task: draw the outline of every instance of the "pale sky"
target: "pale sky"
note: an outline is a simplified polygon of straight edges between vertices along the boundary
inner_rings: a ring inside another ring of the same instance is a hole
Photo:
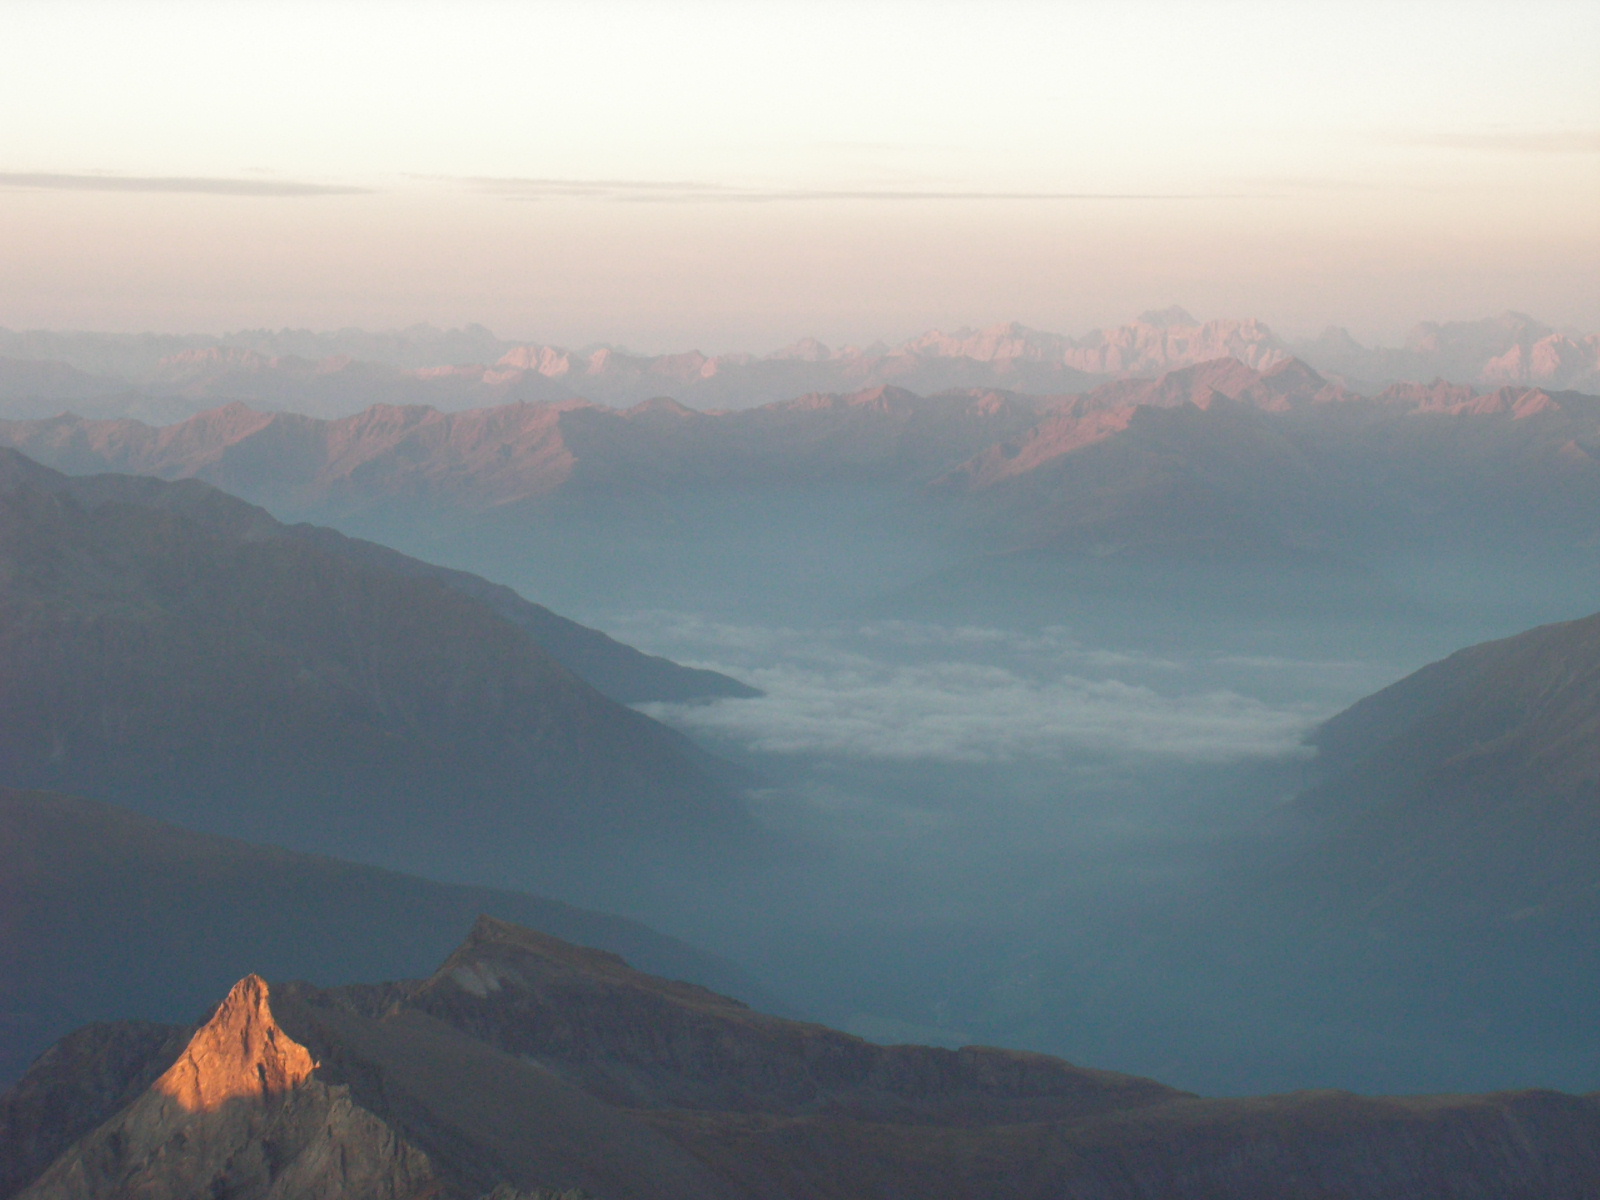
[[[1340,2],[892,3],[682,2],[293,4],[0,0],[0,326],[216,332],[239,327],[487,323],[503,335],[572,343],[605,340],[645,349],[766,349],[808,334],[853,341],[1013,319],[1070,334],[1176,302],[1203,316],[1256,315],[1291,335],[1343,323],[1361,337],[1394,340],[1416,319],[1472,318],[1513,307],[1555,324],[1600,329],[1600,2]]]

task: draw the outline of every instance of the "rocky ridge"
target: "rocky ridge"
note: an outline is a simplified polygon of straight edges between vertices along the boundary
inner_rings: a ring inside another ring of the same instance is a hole
[[[154,1046],[127,1073],[161,1072],[130,1104],[107,1092],[100,1126],[67,1146],[18,1194],[31,1200],[147,1195],[416,1197],[551,1196],[740,1198],[1049,1197],[1167,1200],[1221,1196],[1302,1200],[1336,1194],[1355,1200],[1474,1197],[1579,1200],[1600,1183],[1600,1099],[1540,1093],[1391,1100],[1322,1093],[1232,1101],[1202,1100],[1146,1080],[1081,1069],[1043,1056],[993,1050],[878,1047],[822,1028],[767,1018],[712,993],[635,973],[622,960],[485,920],[436,975],[418,983],[324,990],[245,979],[194,1034]],[[35,1108],[74,1085],[71,1072],[48,1056],[0,1110]],[[217,1107],[195,1098],[228,1095]]]

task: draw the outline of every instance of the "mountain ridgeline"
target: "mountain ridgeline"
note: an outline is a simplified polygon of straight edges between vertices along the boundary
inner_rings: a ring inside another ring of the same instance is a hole
[[[1368,348],[1337,327],[1310,341],[1288,342],[1254,318],[1199,320],[1177,307],[1145,313],[1130,323],[1072,338],[1011,323],[949,332],[932,330],[899,344],[829,347],[810,337],[769,354],[635,353],[607,344],[575,348],[502,339],[480,326],[445,331],[422,326],[388,333],[245,330],[231,335],[121,335],[0,330],[0,417],[49,416],[68,406],[83,414],[173,421],[229,401],[328,417],[348,415],[377,402],[425,405],[453,410],[512,402],[558,402],[581,398],[622,407],[664,395],[701,410],[751,407],[811,392],[850,392],[887,385],[925,393],[973,387],[1045,395],[1084,391],[1113,380],[1165,372],[1228,356],[1261,370],[1296,356],[1360,389],[1443,378],[1480,389],[1514,386],[1600,391],[1600,336],[1553,329],[1525,315],[1509,312],[1485,320],[1418,324],[1400,348]]]
[[[398,504],[420,513],[484,516],[508,512],[562,514],[563,508],[611,498],[643,504],[697,491],[799,489],[855,484],[894,486],[962,500],[961,509],[1005,550],[1060,546],[1089,539],[1101,553],[1144,540],[1159,547],[1170,536],[1142,528],[1151,506],[1185,491],[1205,500],[1218,534],[1253,521],[1278,550],[1329,545],[1359,502],[1369,514],[1364,526],[1406,517],[1393,540],[1426,534],[1429,522],[1448,532],[1508,501],[1546,505],[1568,525],[1592,497],[1600,401],[1585,395],[1510,388],[1484,393],[1456,385],[1399,386],[1367,399],[1289,359],[1260,370],[1226,357],[1150,379],[1122,380],[1079,395],[1043,398],[999,391],[959,391],[924,397],[889,386],[848,394],[817,394],[743,411],[706,414],[663,400],[620,410],[590,403],[516,404],[461,413],[383,405],[337,421],[255,410],[236,403],[170,426],[71,417],[0,423],[0,440],[72,474],[111,471],[203,480],[285,515],[339,519]]]
[[[432,976],[416,982],[323,990],[246,976],[197,1029],[128,1024],[93,1027],[62,1041],[0,1103],[0,1155],[10,1166],[4,1194],[31,1200],[85,1200],[129,1194],[162,1197],[385,1196],[397,1200],[593,1196],[614,1200],[744,1200],[1092,1196],[1118,1200],[1253,1199],[1411,1200],[1419,1195],[1578,1200],[1600,1187],[1600,1100],[1543,1092],[1389,1100],[1323,1092],[1235,1101],[1206,1101],[1146,1079],[1081,1068],[1046,1056],[983,1048],[879,1047],[816,1025],[774,1019],[702,988],[642,974],[615,957],[486,918]]]
[[[646,657],[479,580],[433,569],[326,531],[284,527],[263,512],[203,485],[111,476],[69,478],[9,453],[0,465],[0,679],[0,767],[8,784],[85,794],[198,828],[477,880],[525,880],[569,852],[602,862],[630,847],[653,856],[680,845],[743,845],[751,831],[737,792],[743,777],[675,733],[601,693],[559,662],[540,636],[623,698],[751,693],[734,681]]]
[[[1437,623],[1439,610],[1475,604],[1496,616],[1462,628],[1459,642],[1505,626],[1507,609],[1547,620],[1552,613],[1523,595],[1536,579],[1565,606],[1600,578],[1588,516],[1600,499],[1600,399],[1575,392],[1403,383],[1368,398],[1290,358],[1269,356],[1257,367],[1230,356],[1056,397],[973,389],[922,396],[895,387],[812,395],[733,412],[703,413],[660,399],[620,410],[582,401],[510,404],[463,412],[381,405],[336,421],[229,405],[171,426],[69,417],[0,423],[0,440],[66,472],[120,471],[210,482],[291,519],[317,520],[416,554],[515,582],[521,590],[580,613],[743,606],[745,615],[856,611],[942,620],[986,620],[1071,621],[1120,607],[1148,627],[1143,598],[1176,586],[1162,572],[1184,572],[1181,591],[1213,616],[1317,609]]]

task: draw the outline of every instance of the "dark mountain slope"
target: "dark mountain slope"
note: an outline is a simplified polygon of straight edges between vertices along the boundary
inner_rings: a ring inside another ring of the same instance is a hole
[[[150,480],[71,480],[30,464],[12,464],[12,486],[0,491],[0,782],[83,793],[212,830],[483,880],[528,879],[535,863],[583,847],[605,854],[633,845],[652,855],[678,845],[708,848],[743,836],[749,827],[727,768],[672,731],[602,696],[559,664],[511,620],[439,579],[400,573],[286,530],[262,513],[192,483],[176,489]]]
[[[1082,1069],[1049,1057],[977,1048],[877,1047],[823,1028],[768,1018],[713,993],[644,976],[612,957],[486,920],[435,976],[419,983],[322,990],[245,978],[185,1044],[132,1030],[102,1062],[69,1042],[1,1103],[20,1127],[48,1105],[75,1096],[80,1113],[98,1104],[104,1124],[63,1151],[21,1195],[33,1200],[138,1194],[153,1197],[205,1194],[468,1198],[580,1186],[600,1197],[690,1197],[712,1200],[849,1200],[1094,1197],[1109,1200],[1399,1200],[1469,1198],[1580,1200],[1600,1187],[1600,1100],[1548,1093],[1385,1100],[1322,1092],[1244,1101],[1202,1101],[1147,1080]],[[96,1087],[75,1082],[87,1064]]]
[[[85,1022],[129,1015],[163,1021],[186,1020],[254,964],[280,975],[330,984],[359,979],[408,977],[428,970],[450,951],[462,928],[482,912],[624,954],[654,971],[750,996],[754,989],[735,967],[635,922],[520,893],[442,884],[371,867],[183,830],[121,809],[74,797],[0,790],[0,1081],[12,1078],[56,1037]]]
[[[147,477],[116,475],[62,476],[12,452],[0,451],[0,492],[20,483],[72,496],[84,503],[122,502],[166,510],[214,527],[229,535],[250,538],[274,537],[303,539],[335,555],[407,577],[433,579],[486,604],[504,618],[526,631],[542,649],[604,694],[620,702],[677,701],[724,696],[752,696],[756,690],[716,672],[684,667],[663,658],[647,655],[594,630],[523,599],[511,589],[466,572],[435,566],[384,547],[314,525],[280,525],[257,507],[188,479],[166,484]]]
[[[716,671],[683,666],[663,657],[645,654],[604,634],[527,600],[512,589],[464,571],[435,566],[373,542],[347,537],[323,526],[299,525],[288,528],[294,536],[306,538],[344,557],[373,564],[403,576],[434,579],[487,605],[498,615],[526,632],[544,651],[603,694],[621,703],[678,702],[722,697],[755,697],[760,691]]]
[[[1414,1088],[1424,1081],[1463,1090],[1538,1083],[1587,1090],[1600,1078],[1600,615],[1465,649],[1406,678],[1327,721],[1315,735],[1319,780],[1284,807],[1276,838],[1264,838],[1226,879],[1115,924],[1098,952],[1076,960],[1070,974],[1045,962],[1053,1028],[1145,1070],[1154,1062],[1179,1080],[1213,1077],[1220,1062],[1245,1086],[1272,1087],[1290,1079],[1322,1078],[1360,1089]],[[1044,1026],[1028,1035],[1050,1045]]]
[[[1329,720],[1314,736],[1328,778],[1300,802],[1307,814],[1332,826],[1346,847],[1339,869],[1385,879],[1374,903],[1384,911],[1437,912],[1442,919],[1524,923],[1530,936],[1544,923],[1576,917],[1600,918],[1600,619],[1599,615],[1531,630],[1515,637],[1471,647],[1417,672]],[[1406,846],[1403,859],[1384,846]]]

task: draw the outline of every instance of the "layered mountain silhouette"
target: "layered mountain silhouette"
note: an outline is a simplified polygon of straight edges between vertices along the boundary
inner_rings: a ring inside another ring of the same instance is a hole
[[[1398,348],[1365,347],[1339,328],[1306,343],[1287,343],[1256,319],[1199,320],[1174,306],[1076,338],[1009,323],[981,329],[931,330],[897,345],[829,347],[810,337],[770,354],[632,353],[608,345],[577,348],[502,340],[480,326],[445,331],[422,326],[391,332],[244,331],[222,337],[0,331],[0,416],[41,417],[59,412],[64,401],[90,415],[172,420],[230,401],[327,417],[349,414],[376,403],[419,404],[454,410],[510,402],[556,402],[575,399],[625,406],[665,395],[699,409],[746,408],[810,392],[849,392],[887,385],[924,393],[973,388],[1047,395],[1083,391],[1110,379],[1163,373],[1226,356],[1263,371],[1296,355],[1360,388],[1444,378],[1467,386],[1600,390],[1600,335],[1556,331],[1523,314],[1509,313],[1477,322],[1421,323]]]
[[[981,1048],[881,1047],[820,1027],[771,1018],[706,989],[642,974],[616,957],[485,918],[435,974],[418,982],[325,990],[245,976],[197,1029],[123,1023],[89,1028],[62,1041],[0,1103],[0,1157],[9,1164],[8,1192],[30,1199],[141,1196],[552,1197],[655,1198],[968,1197],[1262,1198],[1468,1196],[1578,1200],[1600,1186],[1600,1100],[1542,1092],[1389,1100],[1326,1092],[1236,1101],[1203,1100],[1145,1079],[1086,1069],[1040,1055]]]
[[[716,846],[740,839],[748,829],[734,771],[675,733],[602,694],[567,668],[533,636],[543,630],[574,663],[591,662],[601,684],[635,697],[668,691],[739,694],[742,685],[637,654],[477,580],[440,572],[325,531],[286,528],[261,511],[203,485],[114,476],[69,478],[10,453],[0,465],[0,607],[6,616],[0,646],[0,779],[13,786],[60,788],[201,828],[480,880],[530,879],[533,863],[580,848]]]
[[[752,998],[755,989],[734,966],[637,923],[522,893],[437,883],[378,868],[185,830],[111,805],[59,794],[0,790],[0,1034],[0,1084],[12,1080],[56,1038],[87,1022],[125,1015],[166,1022],[188,1020],[241,975],[253,969],[326,984],[423,974],[441,959],[480,912],[627,955],[648,969]]]
[[[64,471],[119,471],[205,480],[287,515],[355,521],[401,508],[419,518],[505,520],[533,506],[556,524],[597,506],[659,507],[687,494],[787,494],[848,484],[893,489],[913,503],[938,509],[991,552],[1039,549],[1096,554],[1207,551],[1359,553],[1466,537],[1562,544],[1585,540],[1600,473],[1600,400],[1583,394],[1511,388],[1486,393],[1442,383],[1396,386],[1369,399],[1327,380],[1296,359],[1281,359],[1257,370],[1231,356],[1054,400],[989,390],[923,397],[887,386],[845,395],[815,395],[734,413],[704,414],[661,400],[621,411],[588,403],[518,404],[460,413],[382,406],[334,422],[231,405],[169,427],[68,417],[0,424],[0,439]]]

